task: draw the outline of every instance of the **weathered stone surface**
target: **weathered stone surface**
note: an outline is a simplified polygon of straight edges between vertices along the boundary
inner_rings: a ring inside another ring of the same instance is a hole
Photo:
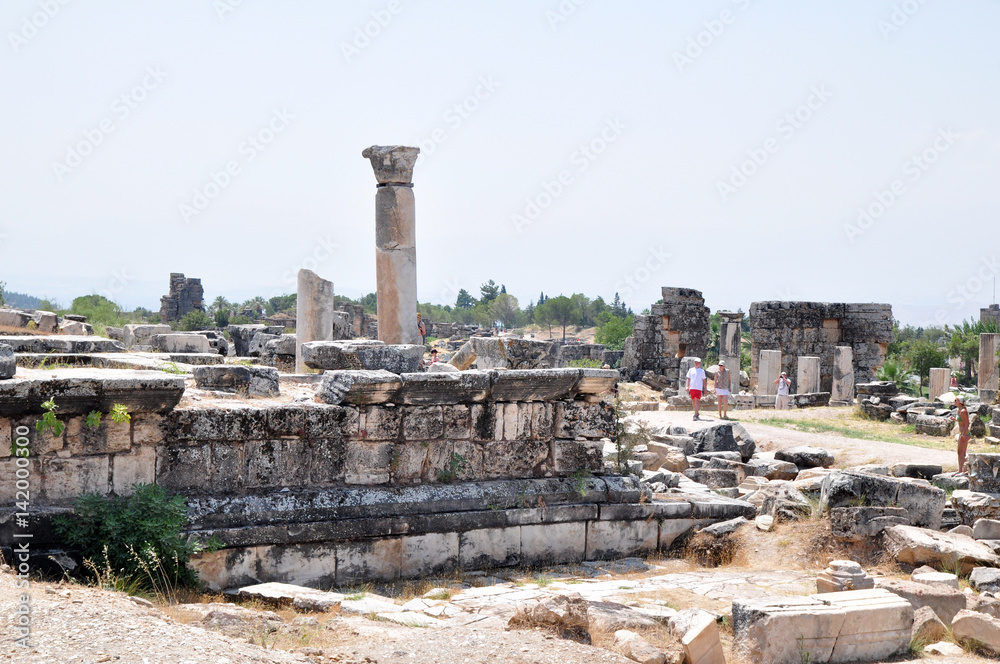
[[[203,303],[204,291],[200,279],[194,278],[187,278],[181,273],[170,273],[169,294],[161,297],[161,304],[160,315],[162,321],[174,321],[179,320],[192,311],[197,310],[203,311]]]
[[[840,539],[858,542],[862,542],[878,535],[888,527],[896,525],[910,525],[906,509],[890,507],[838,507],[830,510],[831,529],[834,536]]]
[[[477,367],[482,370],[497,369],[529,369],[552,368],[560,366],[560,346],[559,342],[528,339],[512,339],[492,337],[472,337],[467,343],[471,345]]]
[[[847,662],[885,659],[908,650],[913,620],[913,609],[907,601],[881,589],[818,594],[806,597],[770,597],[733,601],[734,648],[750,661],[767,662]]]
[[[1000,591],[1000,569],[985,567],[975,567],[970,575],[970,583],[972,587],[981,592],[987,591],[996,594]]]
[[[421,405],[430,404],[444,404],[479,403],[489,399],[492,377],[489,372],[471,370],[461,372],[457,372],[439,373],[426,372],[422,373],[405,373],[401,375],[402,387],[396,399],[401,403]]]
[[[559,369],[529,370],[513,370],[492,372],[491,401],[544,401],[565,399],[574,395],[580,379],[580,369]]]
[[[917,433],[922,433],[935,436],[948,436],[951,432],[955,422],[948,417],[940,417],[929,415],[918,415],[915,420],[915,428]]]
[[[764,459],[757,458],[751,459],[747,462],[747,474],[750,475],[764,477],[770,480],[795,480],[799,472],[798,468],[794,463],[787,461],[781,461],[774,459]]]
[[[712,488],[718,488],[737,487],[739,484],[739,478],[736,471],[730,470],[711,468],[689,468],[682,472],[688,478]]]
[[[1000,539],[1000,520],[994,519],[977,519],[972,526],[973,530],[972,535],[974,539],[981,540],[989,540]]]
[[[336,405],[341,403],[360,404],[374,404],[392,401],[402,387],[402,380],[398,374],[382,370],[376,371],[329,371],[324,374],[322,382],[317,390],[317,398],[325,403]]]
[[[890,469],[890,474],[895,477],[908,477],[928,480],[932,480],[934,476],[942,474],[942,467],[939,465],[928,464],[896,463]]]
[[[820,500],[822,504],[830,508],[860,506],[900,507],[906,510],[911,525],[939,529],[945,502],[945,492],[923,480],[894,478],[851,471],[836,471],[829,474],[823,479]]]
[[[155,335],[170,334],[172,331],[170,326],[166,324],[128,324],[123,327],[123,336],[122,340],[128,349],[138,344],[148,344],[150,338]]]
[[[296,318],[296,333],[294,353],[296,357],[296,373],[306,373],[306,365],[302,356],[301,345],[308,342],[333,340],[334,326],[334,288],[332,282],[321,278],[311,270],[303,268],[298,270],[297,281]]]
[[[987,546],[967,536],[945,533],[914,526],[899,525],[890,527],[885,530],[885,546],[887,551],[900,562],[913,565],[925,564],[953,569],[957,566],[965,573],[971,572],[975,566],[1000,564],[1000,558]]]
[[[1000,454],[994,453],[970,453],[967,457],[967,472],[969,480],[969,489],[975,492],[990,493],[1000,492]]]
[[[680,641],[684,656],[683,661],[698,664],[725,664],[725,658],[722,649],[719,633],[718,624],[714,615],[706,611],[698,609],[687,609],[682,611],[668,620],[668,626],[670,630]]]
[[[15,353],[64,354],[93,353],[117,353],[125,350],[124,343],[98,337],[66,335],[49,336],[35,335],[27,336],[3,336],[3,343],[10,345]]]
[[[824,449],[817,447],[803,445],[779,450],[775,453],[775,459],[781,461],[785,461],[793,463],[799,468],[831,467],[835,460],[834,456]]]
[[[388,345],[379,343],[348,341],[328,341],[303,343],[301,349],[304,363],[310,368],[328,370],[383,370],[398,374],[418,372],[421,367],[425,347],[421,345]]]
[[[938,642],[945,637],[947,632],[947,627],[940,619],[931,607],[927,606],[921,606],[915,610],[911,641],[919,641],[926,644]]]
[[[266,326],[259,324],[249,324],[247,325],[230,325],[227,329],[234,346],[235,354],[240,357],[248,357],[250,354],[250,344],[256,334],[265,332]]]
[[[790,484],[785,484],[778,487],[776,491],[766,496],[761,507],[761,512],[773,517],[777,520],[791,521],[806,518],[812,513],[812,505],[803,493]]]
[[[626,340],[621,364],[623,375],[634,381],[648,371],[664,377],[670,387],[683,389],[683,380],[678,386],[677,381],[684,358],[702,357],[706,354],[709,338],[709,324],[710,312],[700,291],[687,288],[662,287],[661,292],[662,300],[651,306],[649,315],[637,315],[634,320],[632,336]]]
[[[8,344],[0,343],[0,380],[12,379],[17,371],[16,360],[12,347]]]
[[[284,583],[269,582],[238,588],[237,596],[246,600],[257,600],[269,605],[280,607],[294,606],[301,610],[339,611],[344,595],[338,593],[326,592],[302,586]]]
[[[994,654],[1000,654],[1000,620],[979,612],[963,610],[956,615],[951,625],[953,636],[958,639],[972,639],[984,645]]]
[[[874,581],[861,567],[858,563],[848,560],[833,560],[829,565],[817,578],[817,593],[839,592],[874,588]]]
[[[25,370],[24,376],[0,382],[0,417],[25,414],[38,414],[42,412],[41,404],[51,398],[57,402],[59,416],[85,414],[93,410],[108,412],[118,403],[125,405],[131,413],[166,412],[178,403],[184,390],[184,377],[167,375],[161,372],[80,368],[61,370],[57,372]]]
[[[966,599],[964,594],[956,588],[943,584],[928,584],[911,581],[892,579],[880,579],[879,587],[885,589],[907,600],[916,609],[923,607],[930,607],[945,625],[950,625],[955,615],[960,611],[966,608]]]
[[[172,333],[168,334],[156,334],[151,336],[149,340],[153,348],[159,352],[176,353],[210,353],[212,349],[208,338],[202,335],[191,333]]]
[[[694,453],[711,452],[720,452],[724,451],[740,453],[744,459],[749,459],[753,454],[755,447],[753,440],[746,433],[742,426],[735,423],[721,423],[704,428],[693,433],[692,437],[695,442]],[[735,437],[738,432],[747,443],[742,450]],[[750,453],[743,456],[744,451]]]
[[[193,373],[198,386],[207,389],[235,392],[244,391],[250,396],[267,397],[277,396],[279,392],[279,375],[277,370],[272,367],[233,365],[194,366]]]

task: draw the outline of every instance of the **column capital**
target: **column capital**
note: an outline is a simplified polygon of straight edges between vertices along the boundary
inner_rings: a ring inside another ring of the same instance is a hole
[[[412,183],[413,168],[420,151],[418,147],[396,146],[371,146],[362,151],[362,156],[370,161],[379,185],[392,184],[408,185]]]

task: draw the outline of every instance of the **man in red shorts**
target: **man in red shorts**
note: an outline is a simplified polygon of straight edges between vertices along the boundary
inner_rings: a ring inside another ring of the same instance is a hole
[[[704,369],[701,368],[701,362],[700,358],[694,358],[694,367],[690,368],[687,374],[685,387],[688,391],[693,403],[694,413],[693,420],[699,420],[700,406],[700,402],[706,382],[706,375]]]

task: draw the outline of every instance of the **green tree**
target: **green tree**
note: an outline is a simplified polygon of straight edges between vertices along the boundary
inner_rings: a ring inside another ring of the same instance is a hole
[[[626,338],[633,334],[634,316],[629,315],[624,317],[618,316],[609,312],[604,312],[601,316],[601,323],[595,331],[595,343],[604,344],[609,350],[623,350]]]
[[[362,297],[360,301],[364,308],[364,312],[370,314],[377,314],[377,293],[372,292]]]
[[[518,315],[520,311],[517,299],[512,295],[505,293],[500,293],[489,305],[490,315],[494,321],[499,321],[504,325],[505,329],[510,329],[514,327],[516,323]]]
[[[979,335],[983,333],[1000,333],[1000,327],[993,321],[978,321],[971,319],[951,328],[946,326],[945,331],[950,335],[948,340],[947,349],[950,354],[961,359],[964,371],[961,383],[965,385],[973,383],[974,372],[973,370],[978,360],[980,343]]]
[[[611,306],[611,313],[619,318],[623,318],[629,314],[625,303],[622,301],[618,292],[616,292]]]
[[[570,297],[579,312],[578,323],[584,327],[588,327],[593,325],[597,322],[593,319],[592,310],[592,302],[587,296],[582,293],[574,293]]]
[[[480,303],[487,305],[495,299],[499,294],[499,288],[491,278],[489,281],[481,285],[480,292],[481,292]]]
[[[570,325],[575,325],[579,323],[581,315],[578,304],[568,297],[561,295],[554,298],[548,298],[544,304],[536,308],[536,316],[538,315],[538,311],[544,308],[547,316],[551,316],[551,322],[562,327],[562,338],[564,343],[566,338],[566,328]]]
[[[204,311],[196,309],[186,314],[180,321],[178,326],[180,330],[185,331],[204,330],[212,327],[213,321]]]
[[[257,296],[244,302],[241,306],[242,309],[249,310],[253,313],[253,319],[255,320],[260,318],[267,309],[267,303],[262,296]]]
[[[476,301],[465,288],[459,290],[455,305],[456,309],[470,309],[474,307],[476,303]]]
[[[208,309],[208,313],[213,314],[220,311],[227,311],[231,309],[231,304],[223,295],[217,296]]]
[[[924,379],[929,377],[929,369],[947,366],[947,353],[935,343],[924,339],[918,339],[909,343],[903,357],[906,362],[918,376],[920,381],[919,385],[922,389]]]
[[[287,294],[270,298],[267,302],[266,311],[268,315],[273,315],[280,312],[292,312],[295,310],[297,301],[297,294]]]

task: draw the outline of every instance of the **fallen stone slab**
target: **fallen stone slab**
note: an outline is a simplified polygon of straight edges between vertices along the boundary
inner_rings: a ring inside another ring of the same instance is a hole
[[[914,613],[914,621],[911,634],[912,634],[911,640],[926,643],[934,643],[944,638],[947,633],[947,627],[930,607],[924,606],[916,609]]]
[[[966,525],[971,525],[981,519],[1000,520],[1000,493],[993,493],[977,492],[966,490],[955,490],[951,496],[951,503],[961,522]]]
[[[951,627],[953,636],[959,640],[972,639],[982,644],[994,654],[1000,654],[1000,620],[979,612],[964,610],[958,613],[952,622]]]
[[[213,351],[209,339],[205,336],[193,333],[154,334],[150,339],[150,344],[155,352],[178,353],[208,353]]]
[[[915,419],[914,423],[916,432],[934,436],[945,437],[949,435],[955,422],[948,417],[941,417],[930,415],[918,415]]]
[[[916,566],[923,564],[950,569],[959,568],[963,574],[971,572],[976,566],[995,566],[1000,564],[1000,558],[987,546],[967,536],[947,533],[914,526],[899,525],[890,527],[885,530],[885,549],[899,562]]]
[[[925,481],[908,478],[895,478],[850,471],[835,471],[823,479],[820,501],[827,508],[854,506],[900,507],[906,509],[910,524],[936,529],[940,527],[942,515],[945,505],[945,492]]]
[[[734,636],[734,648],[750,661],[765,662],[844,662],[882,660],[905,652],[909,649],[913,619],[913,609],[909,602],[883,589],[871,589],[811,595],[807,597],[770,597],[734,600],[732,613]]]
[[[490,393],[492,377],[490,372],[472,370],[436,373],[431,372],[415,373],[405,373],[400,376],[402,382],[401,389],[397,396],[399,403],[418,405],[478,403],[488,400]]]
[[[969,482],[968,477],[962,476],[956,476],[956,473],[942,473],[931,477],[932,484],[946,491],[965,490],[969,489]]]
[[[366,615],[377,614],[375,615],[402,612],[406,610],[401,606],[396,604],[389,598],[370,594],[366,594],[357,599],[348,599],[346,596],[341,603],[341,613]]]
[[[894,579],[880,579],[877,586],[907,600],[916,609],[923,606],[929,606],[945,625],[950,625],[953,618],[959,611],[966,608],[966,599],[964,593],[957,589],[947,585],[939,584],[924,584],[913,581]]]
[[[970,575],[970,583],[972,587],[981,592],[987,591],[995,594],[1000,593],[1000,569],[988,567],[976,567]]]
[[[781,461],[785,461],[793,463],[800,469],[819,467],[827,467],[832,466],[835,460],[834,456],[829,452],[822,448],[811,446],[797,446],[780,450],[775,453],[775,459]]]
[[[994,453],[970,453],[967,458],[967,470],[970,490],[977,492],[990,493],[1000,492],[1000,454]]]
[[[402,381],[399,375],[384,370],[372,371],[364,370],[358,371],[346,370],[344,371],[329,371],[324,373],[322,382],[316,392],[317,399],[328,404],[335,405],[346,403],[358,405],[384,403],[392,401],[402,387]]]
[[[901,508],[887,507],[838,507],[830,510],[830,516],[831,528],[833,536],[843,541],[863,542],[881,534],[886,528],[897,525],[910,525],[907,511]]]
[[[685,469],[683,474],[690,479],[713,489],[721,488],[738,487],[739,483],[739,478],[737,472],[733,470],[714,468],[692,468]]]
[[[699,609],[688,609],[682,611],[668,620],[669,629],[680,641],[684,654],[684,661],[696,664],[725,664],[725,658],[722,649],[717,619],[712,613]]]
[[[513,370],[491,372],[492,381],[490,401],[537,401],[558,400],[572,398],[577,392],[577,387],[581,378],[580,369],[561,368],[557,369],[535,369]]]
[[[440,620],[421,613],[409,611],[394,611],[390,612],[377,613],[376,617],[381,620],[409,627],[426,628],[437,628],[444,627],[444,622]]]
[[[924,464],[901,463],[896,463],[890,469],[890,474],[895,477],[908,477],[928,480],[932,480],[936,476],[942,474],[942,468],[940,465]]]
[[[560,342],[528,339],[511,339],[492,337],[471,337],[466,345],[470,347],[477,367],[482,370],[499,369],[532,369],[555,368],[560,366]]]
[[[770,480],[795,480],[799,471],[798,467],[794,463],[787,461],[782,461],[775,459],[761,459],[753,458],[746,462],[748,475],[765,477]]]
[[[169,324],[127,324],[122,329],[122,339],[127,349],[138,344],[148,344],[149,339],[155,335],[171,334],[172,330]]]
[[[122,352],[126,349],[123,343],[99,337],[68,335],[52,336],[3,336],[3,343],[10,345],[15,353],[38,353],[49,354],[72,353],[107,353]]]
[[[243,392],[252,397],[268,397],[279,396],[279,372],[273,367],[233,365],[194,366],[193,374],[198,386],[204,389],[216,390],[230,392]]]
[[[84,368],[73,368],[54,371],[22,369],[16,378],[0,381],[0,417],[43,413],[41,404],[50,399],[56,402],[59,416],[87,414],[92,411],[110,412],[114,405],[122,404],[132,413],[160,413],[172,410],[180,400],[184,390],[184,378],[157,371],[140,371]]]
[[[625,657],[641,664],[665,664],[667,657],[666,653],[653,646],[638,634],[629,630],[621,629],[614,632],[614,644]]]
[[[965,652],[961,647],[950,642],[941,641],[925,646],[924,652],[930,655],[949,656],[961,656],[965,654]]]
[[[769,493],[764,499],[761,506],[761,513],[774,517],[777,521],[793,521],[807,518],[812,514],[813,506],[807,497],[792,484],[782,484],[773,493]]]
[[[302,610],[338,611],[344,598],[342,594],[322,591],[312,588],[297,585],[273,582],[240,587],[235,594],[239,599],[255,599],[272,606],[283,607],[294,606]],[[309,607],[325,607],[323,608],[307,608]],[[302,602],[296,603],[300,598]]]

